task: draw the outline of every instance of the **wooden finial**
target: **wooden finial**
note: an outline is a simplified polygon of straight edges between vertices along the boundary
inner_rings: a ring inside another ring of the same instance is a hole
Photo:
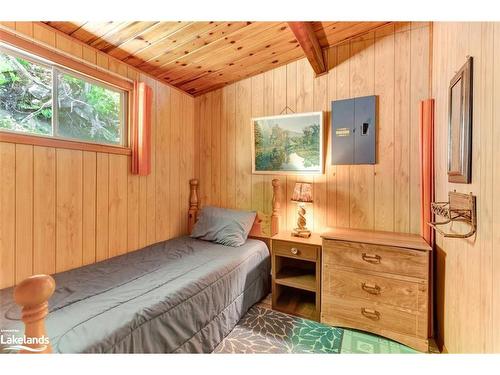
[[[25,336],[32,339],[32,343],[27,343],[23,345],[26,346],[36,350],[36,351],[21,350],[20,353],[50,353],[52,351],[45,328],[45,318],[48,313],[48,301],[54,292],[55,288],[55,281],[51,276],[45,275],[34,275],[22,281],[14,290],[14,299],[16,303],[22,307],[22,320],[25,325]]]
[[[272,179],[273,193],[272,204],[271,227],[271,236],[276,235],[279,231],[280,204],[281,198],[281,181],[278,179]]]
[[[189,202],[190,204],[188,214],[188,232],[191,233],[194,226],[197,220],[197,213],[199,208],[198,191],[199,182],[198,179],[190,179],[190,198]]]

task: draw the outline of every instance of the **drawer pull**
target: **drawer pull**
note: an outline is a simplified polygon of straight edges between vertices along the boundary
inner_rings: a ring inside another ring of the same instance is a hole
[[[362,308],[361,309],[361,314],[366,317],[372,320],[376,321],[380,320],[380,314],[378,311],[370,309]]]
[[[297,248],[293,247],[294,248],[290,248],[292,249],[290,250],[293,255],[297,255],[299,251]]]
[[[375,295],[379,295],[381,291],[381,289],[378,285],[374,284],[368,284],[364,282],[362,282],[361,285],[362,290],[366,291],[368,293]]]
[[[369,263],[376,264],[380,264],[381,258],[380,256],[376,254],[372,254],[362,253],[362,259],[365,261]]]

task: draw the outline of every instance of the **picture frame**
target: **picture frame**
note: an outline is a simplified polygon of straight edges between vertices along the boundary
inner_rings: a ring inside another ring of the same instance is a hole
[[[324,116],[323,111],[315,112],[299,113],[283,115],[251,118],[252,170],[252,174],[268,174],[275,175],[279,174],[300,175],[319,175],[324,173]]]
[[[450,81],[449,91],[448,116],[448,181],[454,183],[471,183],[472,143],[472,123],[473,89],[473,58],[469,56],[466,62]]]

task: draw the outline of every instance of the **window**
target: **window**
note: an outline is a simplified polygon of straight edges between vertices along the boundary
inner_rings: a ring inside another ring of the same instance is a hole
[[[125,146],[125,127],[127,91],[106,84],[47,61],[4,46],[0,44],[0,130],[86,142]]]

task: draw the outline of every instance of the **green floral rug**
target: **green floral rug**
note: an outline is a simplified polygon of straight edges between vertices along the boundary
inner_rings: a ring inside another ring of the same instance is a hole
[[[417,353],[413,350],[396,342],[378,336],[356,331],[333,327],[309,320],[285,314],[262,307],[256,305],[252,307],[238,323],[231,333],[224,339],[214,351],[216,353],[338,353]]]

